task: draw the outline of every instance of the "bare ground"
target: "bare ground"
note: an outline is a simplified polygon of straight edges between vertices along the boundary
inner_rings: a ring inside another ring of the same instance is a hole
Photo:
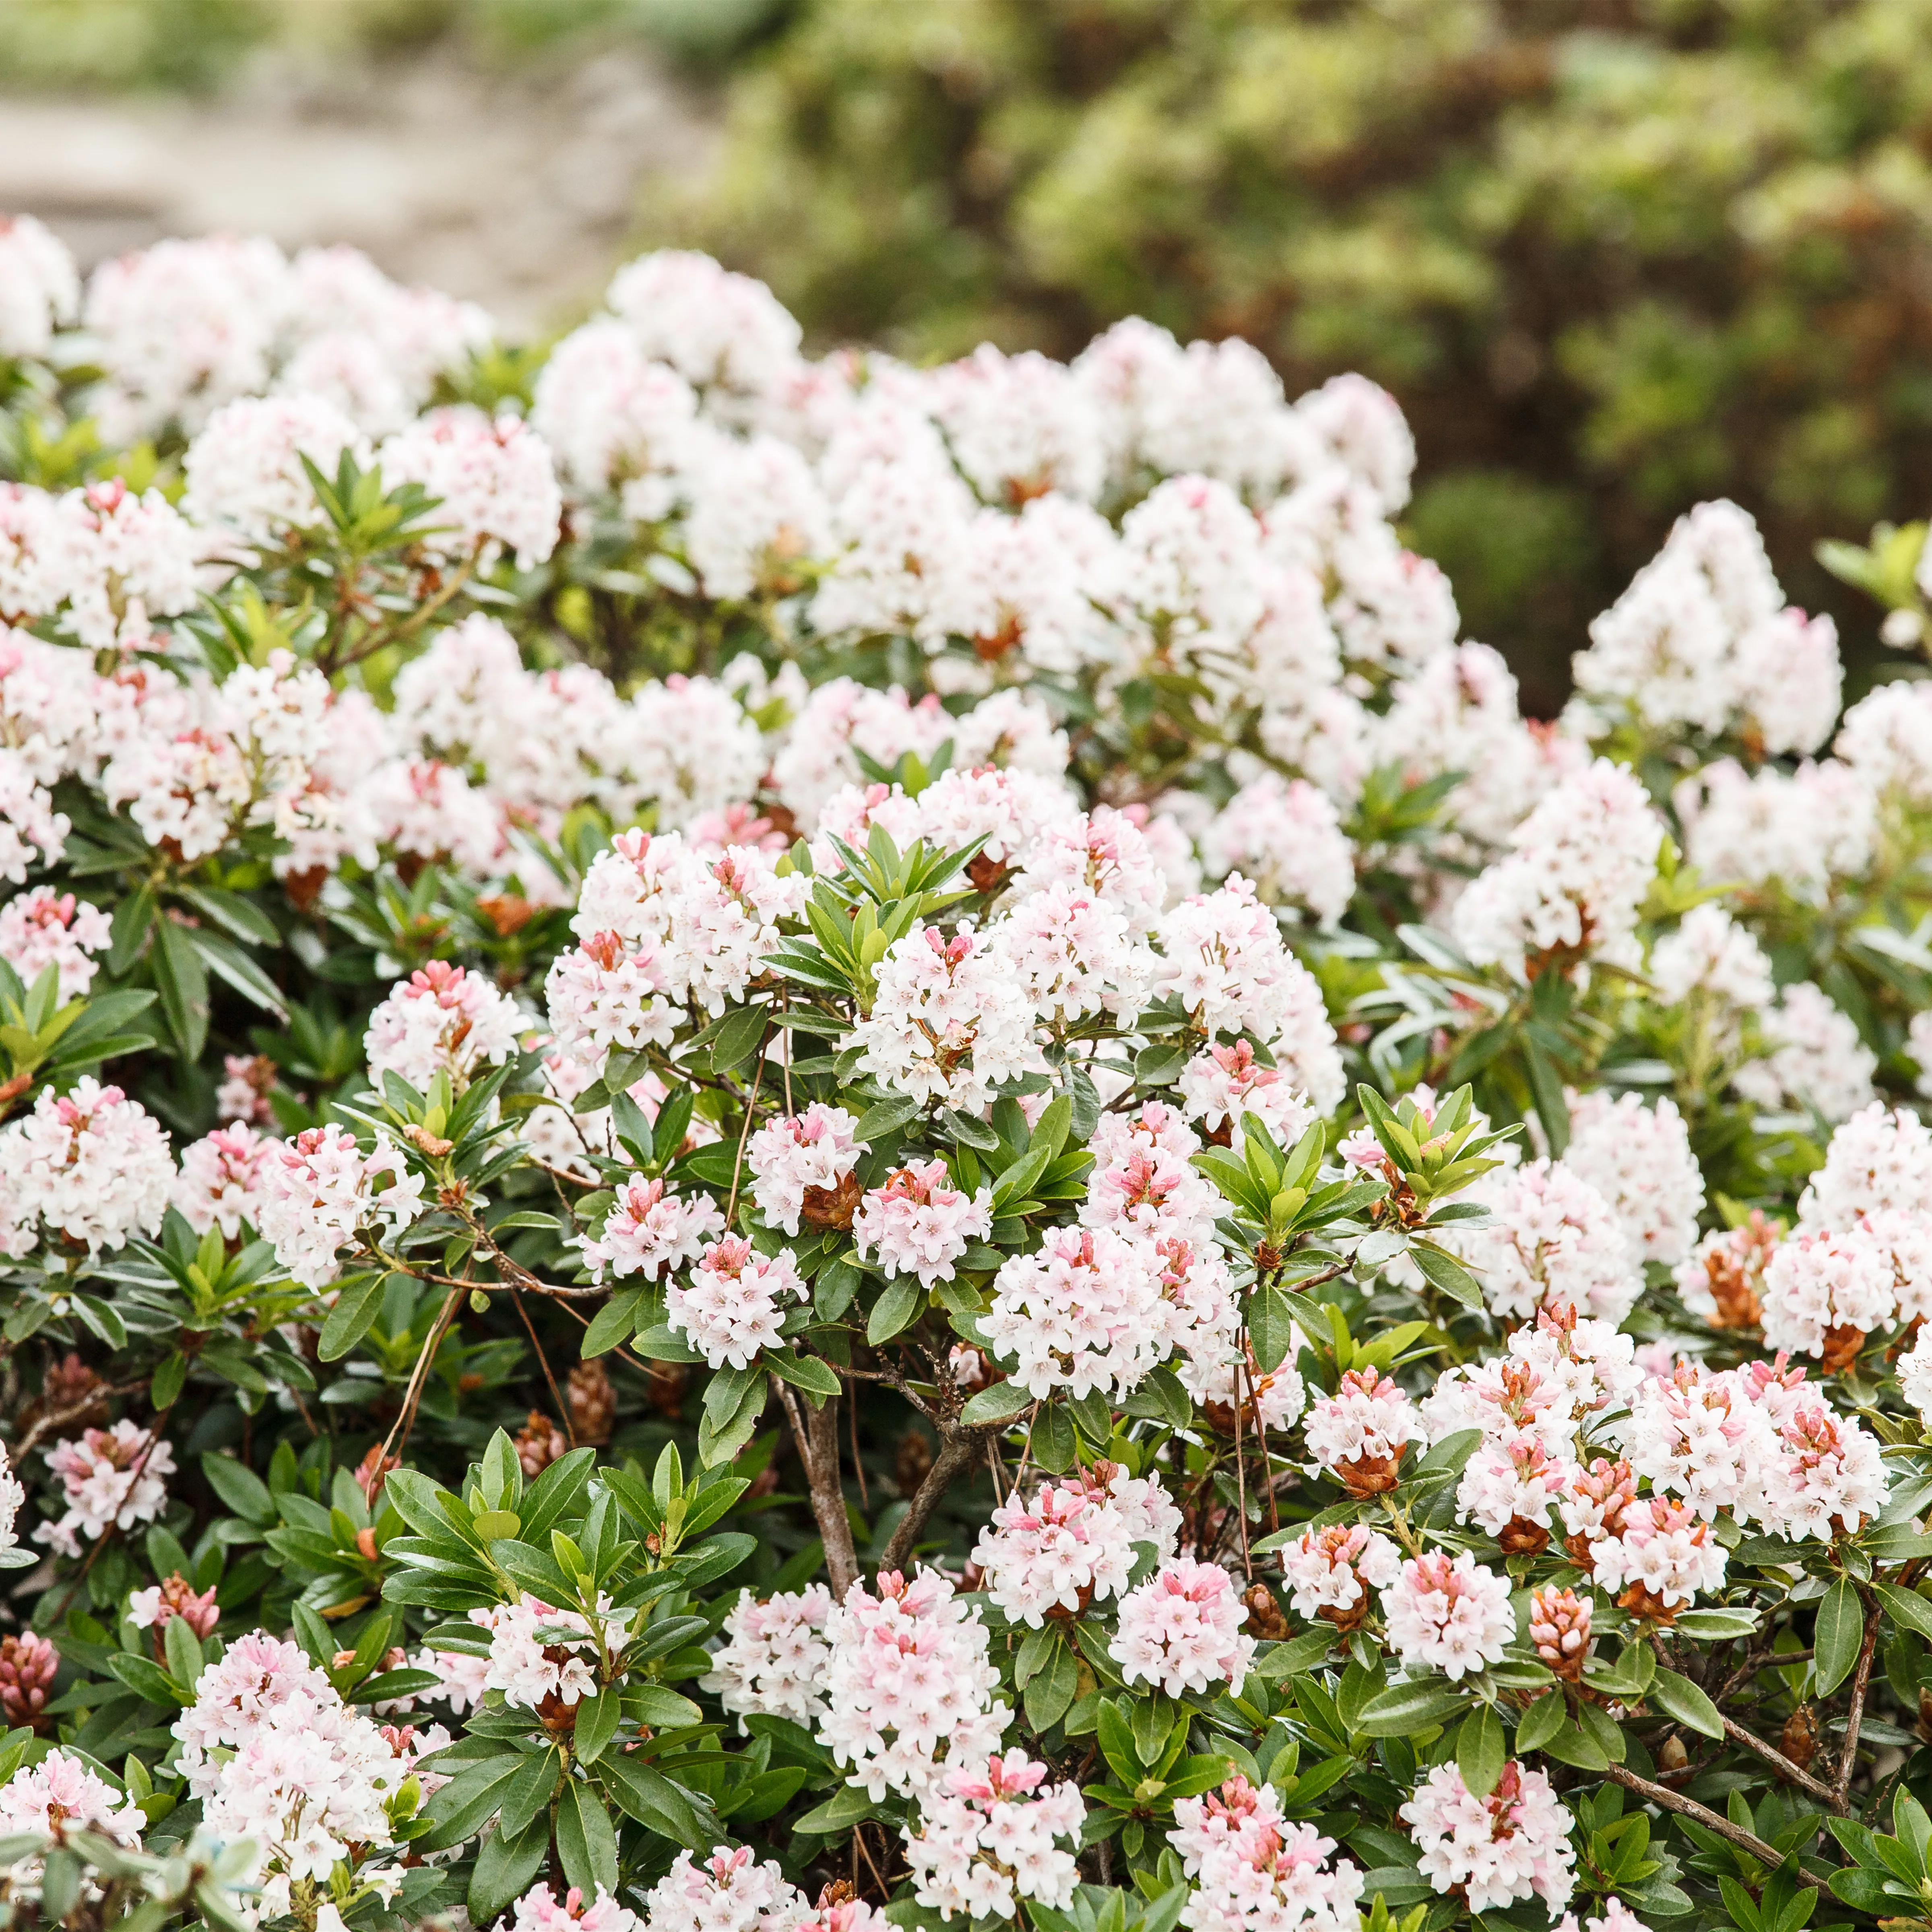
[[[0,95],[0,210],[35,213],[68,240],[84,266],[170,234],[259,231],[290,249],[311,242],[348,242],[365,249],[390,274],[479,301],[518,333],[567,322],[594,299],[656,195],[697,177],[709,164],[717,131],[710,106],[645,50],[608,52],[569,67],[510,76],[487,74],[452,56],[436,56],[371,70],[319,71],[314,64],[263,64],[242,84],[213,99],[65,100]]]

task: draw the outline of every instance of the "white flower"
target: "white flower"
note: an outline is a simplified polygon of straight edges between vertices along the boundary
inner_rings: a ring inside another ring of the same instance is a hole
[[[1484,1567],[1467,1552],[1452,1560],[1441,1552],[1429,1552],[1403,1564],[1396,1580],[1382,1590],[1382,1603],[1390,1642],[1406,1668],[1438,1668],[1453,1681],[1501,1660],[1516,1632],[1508,1579]]]
[[[1206,1692],[1210,1684],[1226,1682],[1232,1692],[1238,1694],[1254,1654],[1255,1640],[1239,1633],[1246,1614],[1232,1576],[1218,1565],[1176,1556],[1123,1598],[1109,1653],[1120,1666],[1126,1684],[1155,1684],[1171,1696]]]

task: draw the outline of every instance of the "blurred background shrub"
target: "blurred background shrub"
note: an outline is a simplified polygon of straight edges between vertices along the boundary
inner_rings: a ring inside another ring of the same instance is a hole
[[[1362,368],[1398,394],[1424,452],[1408,536],[1450,571],[1469,632],[1510,651],[1538,709],[1560,702],[1570,652],[1679,512],[1700,497],[1728,493],[1756,513],[1794,597],[1841,611],[1855,671],[1870,616],[1812,563],[1814,544],[1932,503],[1932,0],[0,0],[0,64],[14,82],[208,82],[250,45],[276,39],[392,52],[440,41],[491,62],[641,35],[671,50],[729,122],[723,164],[677,203],[641,210],[636,242],[694,243],[769,280],[820,344],[867,339],[920,360],[966,352],[982,340],[1070,355],[1119,315],[1138,311],[1187,336],[1241,334],[1266,349],[1293,393],[1342,368]]]
[[[1929,0],[808,0],[734,80],[726,161],[681,232],[767,279],[820,340],[871,338],[917,358],[961,353],[984,338],[1068,355],[1117,316],[1137,310],[1186,336],[1241,334],[1265,348],[1294,392],[1349,367],[1381,380],[1409,411],[1424,456],[1412,538],[1450,569],[1471,632],[1507,646],[1550,700],[1586,625],[1694,500],[1728,493],[1757,514],[1793,594],[1817,604],[1838,598],[1810,560],[1819,537],[1923,511],[1932,494],[1932,6]]]

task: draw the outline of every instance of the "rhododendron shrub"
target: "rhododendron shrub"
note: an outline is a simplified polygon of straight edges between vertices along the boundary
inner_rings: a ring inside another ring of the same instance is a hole
[[[1357,381],[1292,403],[1263,380],[1178,389],[1179,364],[1124,324],[1073,366],[993,352],[926,372],[856,351],[813,361],[767,292],[694,256],[647,257],[548,356],[493,344],[485,321],[341,253],[172,243],[104,269],[78,310],[57,275],[4,368],[0,521],[0,1870],[10,1912],[371,1932],[466,1910],[478,1932],[853,1932],[1010,1919],[1049,1932],[1658,1926],[1915,1917],[1932,1802],[1932,1133],[1916,1110],[1932,1078],[1932,712],[1922,684],[1883,684],[1844,714],[1831,626],[1788,609],[1748,518],[1704,505],[1590,636],[1564,718],[1526,722],[1501,659],[1460,634],[1452,588],[1396,534],[1414,451],[1388,399]],[[1189,469],[1145,425],[1208,407]]]

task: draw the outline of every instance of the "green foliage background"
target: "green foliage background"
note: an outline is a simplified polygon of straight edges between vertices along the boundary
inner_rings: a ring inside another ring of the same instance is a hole
[[[1753,509],[1800,602],[1835,602],[1810,556],[1818,538],[1922,512],[1932,485],[1932,4],[1927,0],[805,0],[783,31],[742,61],[730,88],[730,142],[720,175],[694,204],[652,223],[765,278],[820,340],[873,339],[917,358],[961,353],[983,339],[1069,355],[1118,316],[1139,312],[1186,336],[1242,334],[1267,350],[1294,392],[1346,368],[1381,380],[1410,412],[1430,478],[1412,509],[1411,538],[1450,570],[1470,634],[1510,648],[1545,704],[1558,697],[1568,653],[1682,509],[1722,493]],[[1850,643],[1870,639],[1870,618],[1844,604]]]

